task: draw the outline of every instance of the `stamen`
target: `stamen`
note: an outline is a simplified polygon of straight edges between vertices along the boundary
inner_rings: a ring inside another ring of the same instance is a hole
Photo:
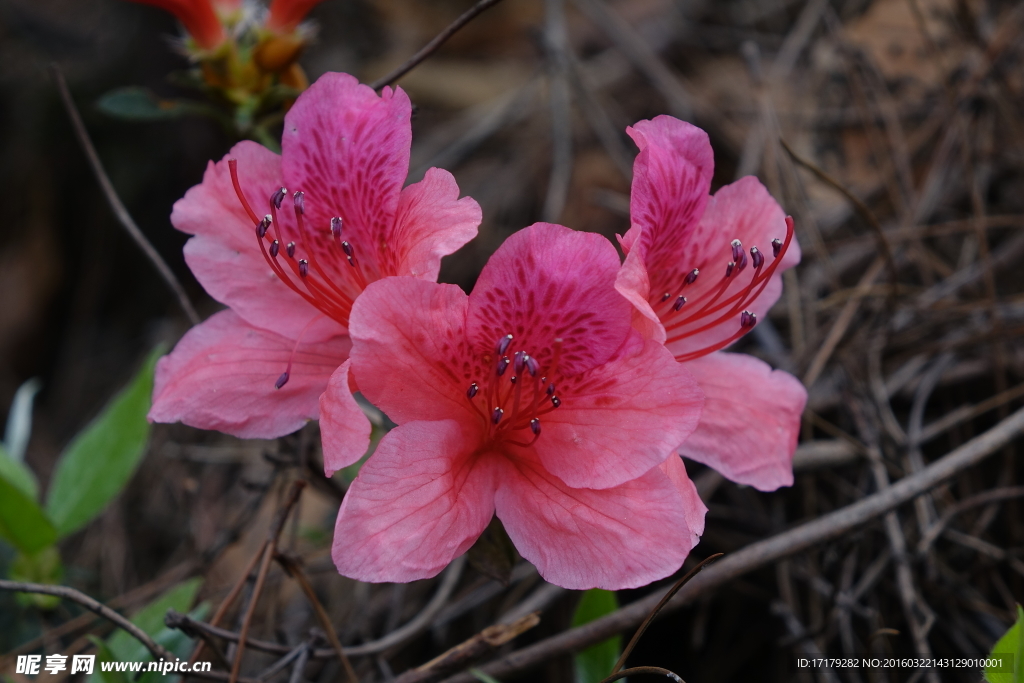
[[[740,258],[743,253],[742,244],[739,239],[735,239],[731,241],[732,257],[732,261],[740,261]]]
[[[262,220],[257,227],[257,234],[258,238],[263,239],[265,236],[272,222],[272,217],[268,214]]]
[[[339,217],[332,217],[330,222],[332,235],[336,241],[340,238],[342,230],[342,219]]]
[[[687,297],[680,295],[676,302],[673,306],[673,310],[677,312],[680,310],[687,301]]]
[[[276,258],[279,253],[279,242],[275,239],[271,244],[269,248],[269,252],[271,257]]]
[[[496,346],[496,354],[500,356],[504,355],[507,350],[513,339],[513,334],[508,334],[501,338],[500,338]]]
[[[755,269],[757,269],[761,267],[764,261],[764,257],[763,256],[756,246],[750,248],[750,252],[752,263]]]
[[[525,361],[526,368],[531,375],[531,376],[536,377],[539,371],[539,365],[535,359],[531,356],[527,355],[526,354]]]
[[[731,277],[736,266],[736,264],[734,261],[730,261],[727,265],[726,273],[724,277],[727,279]]]
[[[295,242],[289,242],[286,246],[286,252],[289,258],[294,258],[296,247]]]
[[[273,193],[271,197],[271,201],[276,209],[280,209],[282,205],[284,199],[287,194],[287,188],[281,187]]]
[[[553,396],[555,392],[555,385],[554,383],[550,383],[547,387],[546,392],[548,396]]]
[[[514,367],[516,374],[521,374],[521,373],[525,366],[525,362],[526,354],[524,351],[520,350],[514,354]]]
[[[755,326],[756,322],[756,314],[748,311],[742,311],[740,318],[740,323],[741,327],[746,328],[751,328]]]
[[[541,426],[539,418],[534,417],[530,422],[530,428],[532,432],[535,436],[539,436],[541,432]]]
[[[661,299],[661,303],[663,303],[667,301],[671,296],[670,292],[666,292],[662,295]]]
[[[304,214],[304,193],[300,191],[296,191],[293,195],[293,202],[296,213],[301,215]]]
[[[517,381],[517,377],[516,375],[512,375],[510,378],[510,383],[514,385],[515,385]]]
[[[736,272],[741,272],[745,268],[748,263],[747,255],[741,252],[741,257],[738,264]]]
[[[695,268],[689,273],[688,273],[684,281],[686,285],[691,285],[696,281],[699,274],[699,269]]]
[[[551,398],[551,402],[554,408],[558,408],[561,404],[561,400],[556,396],[552,396]]]
[[[467,397],[472,400],[477,394],[479,390],[479,386],[476,382],[472,382],[467,391]]]
[[[496,371],[497,376],[503,376],[508,367],[510,363],[510,360],[506,355],[499,360],[497,364]]]
[[[284,371],[275,382],[275,388],[279,390],[287,383],[290,377],[290,373],[288,371]]]
[[[504,410],[500,407],[496,407],[492,413],[492,422],[495,426],[500,422],[504,414]]]
[[[300,276],[304,278],[308,276],[309,267],[308,266],[308,262],[304,259],[300,259],[298,263],[299,271]]]
[[[778,258],[782,245],[782,241],[778,238],[774,238],[772,241],[773,257]]]

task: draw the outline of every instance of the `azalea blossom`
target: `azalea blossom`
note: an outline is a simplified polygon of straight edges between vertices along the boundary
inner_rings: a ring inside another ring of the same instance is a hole
[[[745,177],[709,195],[714,159],[708,136],[701,129],[667,115],[639,122],[627,130],[640,149],[634,168],[630,210],[632,227],[619,241],[627,254],[615,286],[635,307],[634,325],[650,338],[661,341],[696,378],[706,397],[699,428],[678,447],[681,454],[718,470],[732,480],[766,491],[793,484],[792,460],[807,394],[800,381],[752,356],[720,352],[748,332],[779,298],[782,289],[781,272],[799,263],[800,250],[794,236],[793,223],[755,177]]]
[[[509,237],[486,264],[470,296],[455,286],[406,277],[384,279],[370,285],[353,306],[350,322],[352,368],[362,393],[399,425],[384,437],[345,495],[336,524],[333,557],[341,574],[364,581],[409,581],[433,576],[470,547],[496,514],[521,555],[548,581],[564,587],[621,589],[643,585],[676,572],[703,530],[704,507],[673,449],[696,428],[704,397],[688,371],[660,342],[644,339],[631,326],[631,307],[613,288],[620,261],[611,243],[602,237],[550,224],[536,224]],[[324,449],[350,441],[352,407],[344,383],[334,381],[322,397]]]
[[[238,143],[222,161],[209,164],[202,183],[190,189],[174,206],[171,219],[176,228],[193,235],[184,248],[186,262],[209,295],[229,307],[191,330],[157,366],[151,421],[176,422],[250,438],[273,438],[292,432],[319,415],[319,397],[331,379],[337,397],[353,407],[352,438],[324,460],[328,474],[360,458],[368,444],[369,426],[348,391],[349,315],[354,303],[368,284],[395,274],[435,281],[442,256],[450,254],[474,237],[482,215],[474,200],[461,198],[454,178],[446,171],[430,168],[422,181],[402,187],[408,171],[411,137],[409,99],[402,90],[385,88],[380,96],[348,75],[329,73],[300,96],[285,118],[282,155],[249,141]]]

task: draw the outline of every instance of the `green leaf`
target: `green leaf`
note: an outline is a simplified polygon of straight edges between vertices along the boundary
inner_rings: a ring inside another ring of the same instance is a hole
[[[63,576],[63,568],[59,551],[56,546],[51,545],[35,553],[30,554],[20,553],[13,559],[9,569],[9,576],[10,580],[54,585],[59,584]],[[18,593],[17,598],[22,605],[33,605],[43,610],[50,610],[55,609],[61,600],[58,596],[40,594],[36,593]]]
[[[470,668],[469,671],[470,674],[483,683],[500,683],[499,681],[480,670],[476,668]]]
[[[103,671],[101,663],[118,661],[114,654],[106,643],[95,635],[90,634],[86,637],[93,643],[97,650],[97,660],[95,665],[94,672],[89,679],[92,683],[130,683],[124,672],[112,671]]]
[[[985,667],[985,680],[989,683],[1024,683],[1024,664],[1021,660],[1024,653],[1024,609],[1018,604],[1017,609],[1017,621],[998,641],[989,655],[989,659],[999,660],[999,666]]]
[[[58,539],[54,525],[32,497],[4,477],[0,475],[0,536],[7,540],[22,553],[32,555],[53,544]]]
[[[596,683],[609,676],[620,655],[622,643],[620,636],[615,636],[582,651],[575,656],[576,683]],[[614,592],[601,589],[592,589],[584,592],[573,616],[572,626],[577,627],[595,620],[618,609],[618,602]]]
[[[103,94],[95,104],[104,113],[121,119],[137,121],[155,121],[176,119],[184,116],[195,115],[206,116],[219,113],[204,104],[187,100],[163,99],[148,89],[142,87],[130,86],[116,89]]]
[[[0,478],[4,479],[34,501],[38,500],[38,484],[34,473],[22,462],[17,461],[10,457],[4,448],[0,445]]]
[[[137,375],[71,443],[58,460],[47,497],[46,509],[60,537],[64,537],[88,524],[119,494],[130,479],[144,453],[151,427],[146,417],[150,407],[155,363],[164,350],[162,346],[152,352]]]

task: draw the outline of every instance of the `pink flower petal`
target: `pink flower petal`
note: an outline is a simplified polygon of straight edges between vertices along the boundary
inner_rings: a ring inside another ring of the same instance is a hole
[[[627,130],[641,150],[635,161],[630,204],[631,228],[621,240],[631,255],[635,251],[647,269],[652,291],[676,288],[681,275],[695,266],[685,267],[693,249],[689,234],[696,226],[707,205],[714,162],[713,153],[706,133],[697,127],[669,116],[658,116],[652,120],[639,122]],[[642,299],[647,300],[647,292],[638,292]]]
[[[218,430],[243,438],[275,438],[295,431],[319,415],[319,398],[336,368],[346,359],[351,343],[347,337],[339,336],[317,345],[296,344],[290,339],[251,326],[232,311],[221,311],[190,330],[179,342],[171,354],[161,359],[157,366],[152,406],[148,418],[155,422],[181,422],[197,428]],[[293,361],[289,381],[280,389],[275,389],[275,383],[288,366],[289,358]]]
[[[763,361],[748,355],[717,352],[685,364],[705,392],[704,410],[698,428],[678,449],[682,455],[712,467],[731,480],[766,491],[793,484],[792,459],[797,443],[801,416],[807,399],[806,390],[796,378],[782,371],[772,369]]]
[[[358,580],[376,582],[405,582],[435,576],[453,559],[467,551],[490,521],[494,513],[495,457],[470,458],[476,443],[455,420],[434,422],[411,422],[395,428],[384,437],[347,492],[337,519],[332,554],[339,573]]]
[[[695,486],[689,478],[681,457],[674,452],[666,461],[658,467],[667,475],[679,493],[683,502],[683,510],[686,517],[688,527],[695,536],[693,542],[695,546],[704,531],[707,508],[701,499]]]
[[[689,302],[676,320],[684,319],[688,311],[692,315],[719,287],[731,255],[730,241],[738,238],[747,252],[756,245],[765,257],[764,270],[773,262],[771,241],[776,238],[784,239],[786,234],[785,216],[781,208],[756,178],[748,176],[720,189],[712,198],[698,227],[692,233],[694,265],[702,271],[698,281],[686,289]],[[666,326],[668,330],[667,345],[677,356],[708,347],[733,335],[740,328],[738,315],[724,315],[724,310],[717,314],[703,316],[693,322],[673,329],[671,319]],[[782,289],[782,271],[799,263],[801,253],[795,237],[772,278],[757,298],[741,306],[762,318],[780,296]],[[747,288],[753,273],[752,265],[747,265],[745,270],[735,275],[719,302]],[[692,332],[720,319],[720,322],[697,334]]]
[[[663,470],[657,467],[640,477],[616,487],[600,490],[570,488],[535,461],[520,458],[496,460],[502,467],[497,473],[496,512],[521,555],[535,565],[544,580],[569,589],[601,588],[615,590],[638,587],[668,576],[679,568],[697,540],[694,530],[689,527],[684,503],[677,488]]]
[[[510,236],[492,256],[483,269],[470,297],[468,320],[469,334],[480,353],[491,353],[499,338],[509,334],[515,336],[509,352],[521,350],[533,355],[548,374],[554,340],[561,337],[564,342],[557,371],[563,375],[577,374],[601,364],[613,356],[630,332],[630,305],[614,290],[614,280],[619,267],[619,259],[611,243],[600,235],[574,231],[560,225],[537,223]]]
[[[703,392],[683,364],[676,363],[669,352],[656,341],[641,341],[638,337],[618,358],[564,382],[556,389],[563,405],[541,418],[542,432],[534,447],[545,468],[570,486],[603,489],[637,478],[660,463],[697,427],[703,401]]]
[[[347,360],[332,374],[326,389],[320,398],[320,420],[325,474],[329,477],[339,470],[355,463],[365,454],[369,446],[371,431],[371,424],[351,393],[349,373],[352,360]]]
[[[271,194],[281,185],[280,157],[254,142],[246,141],[237,144],[220,162],[208,164],[202,183],[190,189],[173,207],[171,221],[177,229],[195,236],[187,243],[184,251],[186,260],[197,279],[214,299],[228,306],[251,325],[294,339],[308,326],[304,340],[326,339],[344,332],[340,326],[327,319],[277,278],[261,253],[253,225],[237,197],[231,181],[227,159],[237,159],[240,184],[251,207],[260,215],[267,211]],[[287,212],[281,212],[281,222],[294,221]]]
[[[326,237],[332,217],[342,217],[342,237],[353,245],[357,258],[375,280],[382,275],[377,254],[393,223],[399,202],[399,195],[408,172],[411,143],[411,104],[404,91],[385,88],[380,96],[348,74],[326,73],[300,96],[286,116],[282,141],[283,173],[289,191],[304,191],[307,246],[316,245],[318,258],[327,269],[329,243]],[[319,241],[309,237],[321,236]]]
[[[402,189],[394,227],[386,240],[393,248],[383,254],[382,270],[385,275],[407,275],[436,282],[442,256],[452,254],[476,236],[482,217],[481,210],[476,201],[468,197],[459,199],[459,189],[453,176],[444,169],[430,168],[423,180]]]
[[[458,286],[437,284],[411,277],[391,277],[371,284],[355,302],[350,320],[350,333],[355,343],[352,354],[354,374],[361,392],[399,425],[414,420],[441,420],[451,418],[477,421],[465,394],[477,371],[466,363],[469,353],[464,331],[468,298]]]

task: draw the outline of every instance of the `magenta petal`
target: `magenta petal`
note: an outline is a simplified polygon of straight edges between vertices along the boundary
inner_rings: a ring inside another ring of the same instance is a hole
[[[542,577],[549,582],[570,589],[601,588],[615,590],[638,587],[672,574],[678,569],[696,542],[696,533],[689,526],[679,490],[658,466],[639,478],[609,489],[598,490],[570,488],[534,460],[501,460],[495,504],[497,514],[521,555],[536,566]]]
[[[537,223],[510,236],[492,256],[484,267],[470,297],[468,320],[469,335],[481,354],[492,353],[496,341],[507,334],[515,336],[509,351],[522,350],[534,356],[543,369],[551,360],[551,349],[555,338],[565,338],[558,372],[563,375],[576,374],[601,364],[613,356],[630,332],[630,306],[614,289],[615,276],[619,268],[619,259],[612,244],[600,235],[574,231],[560,225]]]
[[[579,376],[567,380],[558,390],[562,406],[542,418],[543,432],[534,447],[546,469],[570,486],[604,489],[635,479],[660,463],[697,427],[703,401],[702,390],[684,365],[675,362],[671,354],[658,342],[637,340],[620,357]]]
[[[766,259],[765,269],[772,263],[772,239],[786,237],[785,213],[762,184],[754,177],[748,176],[720,189],[712,198],[698,228],[691,237],[695,245],[693,252],[703,254],[695,267],[701,268],[701,277],[687,291],[695,305],[710,297],[719,284],[730,256],[729,242],[739,238],[746,251],[756,245]],[[668,335],[668,347],[677,355],[706,348],[733,335],[739,328],[739,316],[725,316],[718,325],[672,342],[673,336],[715,320],[715,316],[709,316]],[[782,294],[782,271],[799,263],[801,251],[795,238],[768,284],[756,299],[742,306],[762,318]],[[721,300],[746,288],[751,278],[751,265],[736,277]]]
[[[399,194],[408,172],[411,143],[411,104],[404,91],[385,88],[380,96],[348,74],[328,73],[322,76],[301,95],[286,116],[282,141],[283,174],[288,190],[305,192],[305,220],[312,231],[328,231],[331,217],[342,217],[343,234],[356,250],[358,258],[374,260],[372,270],[380,270],[376,255],[380,242],[391,228],[399,202]]]
[[[152,406],[148,418],[155,422],[181,422],[197,428],[217,430],[244,438],[275,438],[295,431],[319,415],[319,398],[336,368],[346,359],[351,342],[343,335],[315,345],[300,344],[293,354],[294,341],[249,325],[232,311],[221,311],[190,330],[178,343],[172,353],[160,360],[157,366]],[[280,390],[274,386],[287,367],[290,358],[292,362],[290,377]]]
[[[772,369],[763,361],[748,355],[718,352],[685,364],[700,384],[705,394],[704,410],[698,428],[678,449],[682,455],[712,467],[731,480],[766,491],[793,484],[792,458],[797,444],[801,417],[807,398],[806,390],[796,378],[782,371]]]
[[[404,188],[401,192],[394,228],[387,240],[393,250],[384,253],[383,275],[405,275],[436,281],[440,267],[441,257],[452,254],[476,236],[482,216],[480,206],[470,197],[459,198],[459,189],[453,176],[444,169],[430,168],[423,180]]]
[[[186,261],[197,279],[214,299],[228,306],[251,325],[294,339],[305,329],[304,341],[326,339],[344,332],[339,325],[326,318],[276,277],[261,253],[252,221],[248,217],[234,191],[227,164],[227,159],[236,159],[240,184],[252,208],[261,216],[268,210],[270,194],[281,185],[280,157],[258,144],[247,141],[238,144],[219,162],[209,164],[201,184],[194,186],[174,206],[170,220],[177,229],[196,236],[189,240],[184,249]],[[290,220],[286,212],[281,212],[283,222]]]
[[[439,420],[473,416],[465,394],[472,380],[473,370],[463,365],[469,356],[465,333],[465,321],[468,298],[458,286],[438,284],[411,277],[390,277],[371,284],[356,301],[350,319],[350,333],[355,343],[352,352],[354,374],[361,392],[398,424],[414,420]]]
[[[365,454],[369,446],[371,430],[371,424],[353,397],[349,382],[349,373],[351,360],[347,360],[332,374],[326,389],[320,398],[320,423],[325,474],[330,477],[338,470],[353,464]]]
[[[458,422],[447,420],[435,422],[411,422],[395,428],[384,437],[345,495],[336,524],[332,555],[339,572],[356,580],[375,582],[404,582],[432,577],[442,570],[451,560],[467,551],[490,521],[494,513],[495,459],[470,457],[476,443],[465,435]]]

